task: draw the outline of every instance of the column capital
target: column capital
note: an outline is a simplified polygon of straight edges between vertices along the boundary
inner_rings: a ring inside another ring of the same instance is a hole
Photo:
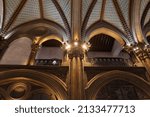
[[[75,48],[71,49],[68,53],[68,57],[71,59],[74,57],[80,57],[82,60],[84,57],[84,50],[83,52],[82,48]]]
[[[80,57],[82,60],[84,58],[85,52],[87,52],[89,50],[90,44],[86,42],[74,41],[70,43],[64,43],[63,46],[64,50],[67,51],[68,56],[71,60],[73,57]]]
[[[150,59],[150,45],[145,45],[144,49],[147,54],[148,54],[148,55]]]
[[[37,44],[33,43],[31,46],[32,49],[31,52],[28,63],[28,65],[34,65],[35,59],[36,54],[39,48],[39,44]]]
[[[149,58],[149,57],[146,51],[142,48],[139,48],[138,46],[134,48],[133,49],[133,50],[136,56],[137,55],[138,56],[140,60],[144,60],[148,58]]]
[[[137,43],[139,44],[135,44],[133,47],[133,51],[135,54],[136,55],[141,59],[139,60],[144,60],[148,58],[149,58],[149,56],[147,50],[146,44],[142,43]]]
[[[148,58],[150,58],[150,47],[147,45],[143,43],[136,43],[138,44],[131,45],[127,46],[129,45],[124,46],[124,49],[129,53],[134,53],[140,60],[144,60]]]
[[[144,60],[148,58],[150,58],[150,46],[143,43],[137,43],[133,45],[128,45],[124,46],[124,49],[129,53],[134,53],[140,60]]]

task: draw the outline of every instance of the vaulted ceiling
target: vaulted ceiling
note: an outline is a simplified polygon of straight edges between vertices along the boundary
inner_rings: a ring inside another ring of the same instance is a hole
[[[135,19],[140,22],[141,28],[142,29],[147,25],[150,23],[150,0],[77,0],[81,6],[79,7],[80,11],[81,12],[77,13],[80,17],[79,22],[80,22],[78,28],[79,27],[81,32],[82,38],[85,38],[86,33],[90,30],[97,28],[105,27],[110,29],[124,36],[126,40],[130,42],[134,42],[137,41],[134,36],[133,32],[135,28],[133,24],[134,16],[135,11],[134,6],[137,1],[140,1],[139,9],[137,9],[139,15],[139,19]],[[74,30],[73,25],[74,21],[73,18],[75,12],[73,12],[74,7],[73,1],[75,0],[0,0],[0,23],[1,35],[6,35],[25,24],[29,23],[30,21],[30,27],[32,27],[32,22],[36,21],[41,22],[45,22],[59,26],[66,33],[68,39],[72,39],[72,34]]]

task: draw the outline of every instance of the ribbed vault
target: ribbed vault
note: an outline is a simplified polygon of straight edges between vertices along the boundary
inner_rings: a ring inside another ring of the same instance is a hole
[[[73,17],[73,0],[0,0],[0,9],[0,19],[1,35],[5,36],[15,29],[23,25],[24,24],[37,20],[41,22],[45,21],[49,21],[55,23],[64,29],[67,34],[68,35],[62,38],[72,39],[73,30],[74,30],[72,26],[73,20],[72,15]],[[114,27],[121,32],[120,35],[124,34],[123,35],[127,38],[123,38],[125,42],[129,41],[131,44],[139,40],[134,37],[133,29],[135,28],[133,22],[134,24],[134,17],[130,16],[133,15],[135,11],[132,7],[138,1],[134,0],[80,0],[81,9],[79,15],[81,16],[80,18],[81,26],[77,26],[81,29],[82,40],[86,38],[86,32],[91,29],[94,24],[100,22],[105,25],[101,26],[107,28],[107,24],[109,28],[110,27]],[[150,1],[148,0],[140,0],[140,4],[139,9],[137,9],[139,15],[139,19],[135,19],[141,21],[141,27],[143,27],[150,22]],[[99,26],[98,24],[97,27]]]

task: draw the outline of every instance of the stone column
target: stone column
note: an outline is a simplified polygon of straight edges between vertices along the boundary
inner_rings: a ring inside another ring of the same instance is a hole
[[[84,70],[83,63],[83,56],[84,56],[83,52],[81,48],[73,48],[72,50],[68,52],[68,55],[70,60],[70,64],[69,68],[70,74],[68,75],[70,75],[68,87],[69,95],[70,99],[75,100],[80,100],[85,98],[84,87],[84,79],[83,74]]]
[[[33,43],[31,47],[32,47],[31,53],[29,58],[28,65],[34,65],[35,63],[35,58],[39,48],[39,44],[37,44]]]
[[[40,46],[39,43],[41,38],[39,36],[35,37],[35,40],[34,38],[31,46],[31,51],[28,62],[28,65],[34,65],[35,63],[35,58]]]
[[[148,74],[149,74],[149,78],[150,76],[150,52],[149,54],[150,49],[144,44],[138,44],[134,46],[133,49],[134,54],[138,57],[141,62],[142,62],[146,69]]]
[[[83,71],[84,73],[83,60],[84,52],[81,46],[81,14],[81,8],[82,8],[81,4],[81,0],[71,0],[72,8],[72,21],[71,38],[71,42],[70,47],[71,45],[70,51],[68,47],[67,52],[69,59],[70,63],[69,68],[69,76],[68,91],[70,99],[75,100],[79,100],[84,99],[85,95],[84,90],[84,84]]]
[[[4,37],[0,36],[0,61],[8,47],[8,44],[7,40],[4,39]]]
[[[148,74],[150,79],[150,76],[150,50],[149,46],[146,45],[142,43],[139,43],[131,46],[127,46],[123,48],[130,54],[130,55],[136,59],[137,58],[143,65],[146,69],[146,70]],[[149,78],[148,80],[150,81],[150,80]]]

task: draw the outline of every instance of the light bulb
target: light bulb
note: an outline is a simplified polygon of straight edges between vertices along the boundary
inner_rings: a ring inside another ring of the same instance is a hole
[[[78,42],[74,42],[74,46],[78,46]]]
[[[84,50],[88,50],[88,48],[86,44],[83,44],[82,47]]]
[[[68,43],[65,48],[67,50],[69,50],[71,47],[70,43],[69,45]]]

